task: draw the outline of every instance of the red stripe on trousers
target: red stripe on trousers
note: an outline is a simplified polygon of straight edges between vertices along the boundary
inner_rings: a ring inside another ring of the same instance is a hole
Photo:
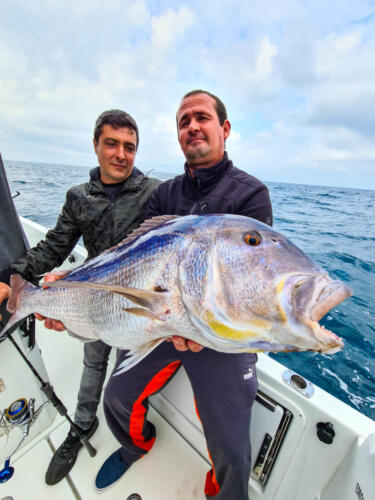
[[[207,446],[208,455],[212,465],[212,469],[207,473],[206,478],[204,493],[208,496],[214,496],[218,494],[220,490],[220,486],[219,485],[216,477],[215,470],[212,458],[209,450]],[[194,400],[196,413],[199,420],[201,423],[201,420],[196,402],[195,398]]]
[[[146,409],[142,403],[145,399],[153,394],[163,386],[166,382],[175,372],[182,362],[176,361],[168,365],[154,376],[146,386],[145,388],[133,405],[130,421],[129,433],[132,440],[135,445],[149,452],[155,441],[155,437],[152,438],[146,441],[142,433],[145,420]]]

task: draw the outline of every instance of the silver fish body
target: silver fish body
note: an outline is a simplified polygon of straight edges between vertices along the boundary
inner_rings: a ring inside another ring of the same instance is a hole
[[[318,324],[320,318],[350,295],[351,291],[342,283],[331,279],[323,269],[314,263],[289,240],[268,226],[248,217],[233,215],[192,216],[183,217],[163,216],[148,221],[120,244],[75,269],[66,277],[51,284],[51,288],[43,289],[27,284],[19,277],[13,277],[13,291],[8,306],[13,314],[4,332],[20,319],[34,312],[62,321],[71,334],[87,341],[100,339],[112,346],[132,351],[125,368],[131,367],[167,337],[175,334],[191,339],[207,347],[226,352],[245,352],[311,350],[322,352],[335,352],[342,347],[342,340]]]

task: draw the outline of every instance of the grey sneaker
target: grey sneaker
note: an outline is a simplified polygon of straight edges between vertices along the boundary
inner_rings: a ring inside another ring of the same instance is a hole
[[[71,428],[66,438],[60,447],[56,451],[52,458],[47,470],[45,477],[45,481],[47,485],[54,485],[61,481],[70,471],[75,464],[80,448],[83,446],[77,433]],[[90,428],[85,433],[86,437],[89,438],[94,434],[98,426],[98,419],[96,416],[94,421]]]

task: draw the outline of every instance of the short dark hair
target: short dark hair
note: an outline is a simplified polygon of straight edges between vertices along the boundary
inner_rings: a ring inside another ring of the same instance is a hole
[[[124,111],[117,109],[112,109],[104,112],[100,114],[95,123],[94,134],[94,138],[97,143],[102,132],[102,129],[105,124],[109,124],[111,126],[115,129],[126,127],[130,129],[135,131],[136,137],[136,146],[138,149],[139,139],[139,133],[137,125],[135,121],[129,114]]]
[[[209,96],[215,100],[216,106],[216,110],[220,125],[222,126],[223,125],[225,120],[227,120],[227,112],[224,103],[215,95],[205,90],[199,89],[194,90],[190,91],[183,96],[182,100],[193,95],[200,94],[205,94]]]

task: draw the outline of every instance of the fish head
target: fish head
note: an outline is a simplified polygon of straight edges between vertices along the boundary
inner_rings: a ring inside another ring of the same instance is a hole
[[[213,230],[214,234],[202,299],[196,309],[200,325],[207,336],[214,342],[219,342],[222,348],[227,344],[229,350],[238,350],[244,352],[310,350],[328,353],[332,353],[342,348],[342,340],[334,334],[319,324],[319,320],[330,310],[352,294],[351,290],[340,281],[334,280],[288,239],[270,227],[250,218],[239,216],[222,216]]]

